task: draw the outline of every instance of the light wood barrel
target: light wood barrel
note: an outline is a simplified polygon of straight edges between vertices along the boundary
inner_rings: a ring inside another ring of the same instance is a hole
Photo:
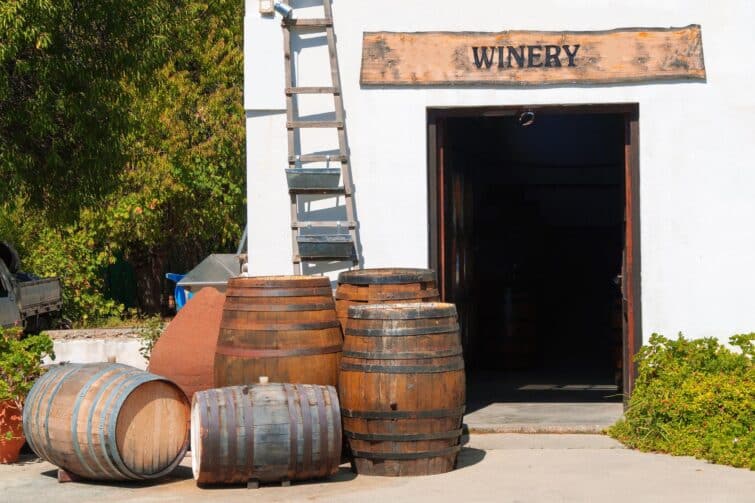
[[[331,386],[272,383],[246,386],[235,386],[197,392],[194,396],[192,411],[192,463],[194,478],[201,484],[285,481],[325,477],[337,472],[340,461],[342,441],[341,420],[336,389]]]
[[[349,307],[370,303],[402,303],[435,302],[440,300],[439,292],[436,287],[436,273],[430,269],[404,268],[377,268],[342,272],[338,278],[338,286],[336,292],[336,313],[344,331]]]
[[[189,402],[179,387],[164,378],[121,364],[66,364],[53,367],[37,381],[27,397],[23,410],[24,433],[31,448],[39,457],[83,478],[98,480],[141,480],[158,478],[171,472],[182,460],[189,444],[188,431],[190,412]]]
[[[433,303],[377,304],[350,307],[346,331],[339,383],[344,430],[358,473],[372,475],[402,476],[442,473],[453,469],[460,447],[462,420],[465,403],[465,374],[456,308],[453,304]]]
[[[330,280],[326,277],[294,276],[274,276],[270,277],[240,277],[231,279],[228,284],[215,357],[214,372],[215,387],[250,384],[257,383],[262,376],[267,376],[271,382],[335,385],[337,381],[338,364],[342,347],[342,335],[336,315]]]

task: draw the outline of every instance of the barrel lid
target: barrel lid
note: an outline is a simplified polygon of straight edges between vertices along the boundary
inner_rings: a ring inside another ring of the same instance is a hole
[[[338,280],[339,284],[344,283],[358,285],[381,284],[413,283],[418,282],[432,282],[436,281],[436,273],[431,269],[409,268],[375,268],[373,269],[367,269],[351,271],[346,271],[339,274]]]
[[[324,276],[266,276],[248,277],[240,276],[229,280],[229,287],[248,288],[298,288],[321,287],[330,287],[331,283],[329,278]]]
[[[457,313],[456,306],[450,303],[428,302],[426,303],[378,304],[367,304],[350,306],[348,312],[348,317],[354,319],[398,320],[433,318],[456,317]]]

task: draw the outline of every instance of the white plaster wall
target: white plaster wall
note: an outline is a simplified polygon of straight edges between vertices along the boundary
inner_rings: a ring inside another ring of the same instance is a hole
[[[680,330],[693,337],[720,336],[755,330],[755,269],[752,256],[755,249],[755,145],[752,122],[755,118],[752,81],[755,77],[755,63],[749,55],[754,41],[755,10],[748,0],[711,1],[707,0],[545,0],[530,4],[491,0],[430,2],[403,0],[337,0],[333,5],[358,213],[366,266],[427,266],[426,108],[444,106],[639,102],[640,106],[641,235],[643,331],[646,337],[655,330],[671,336]],[[701,24],[708,82],[524,89],[360,88],[361,36],[364,31],[499,31],[509,29],[558,30],[597,30],[636,26],[659,27]],[[258,274],[291,273],[288,201],[284,172],[286,157],[284,118],[278,113],[254,111],[254,96],[247,95],[250,248],[251,271]],[[265,39],[247,31],[248,44],[266,44]],[[278,64],[270,62],[269,71],[283,72],[282,47]],[[247,94],[252,90],[259,73],[247,74]],[[247,16],[257,16],[257,1],[248,0]],[[302,69],[328,71],[302,62]]]
[[[121,363],[145,370],[148,362],[140,355],[141,340],[136,338],[124,338],[122,339],[82,339],[54,340],[55,361],[48,358],[43,362],[47,364],[64,362],[77,363],[98,363],[102,362]]]

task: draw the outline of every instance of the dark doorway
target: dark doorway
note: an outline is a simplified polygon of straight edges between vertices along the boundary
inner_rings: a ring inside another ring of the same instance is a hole
[[[456,303],[460,317],[470,392],[470,406],[476,401],[586,401],[621,400],[623,390],[631,390],[633,375],[630,360],[639,346],[637,310],[634,301],[639,291],[638,277],[637,176],[637,106],[531,107],[433,110],[429,111],[431,262],[437,270],[444,300]]]

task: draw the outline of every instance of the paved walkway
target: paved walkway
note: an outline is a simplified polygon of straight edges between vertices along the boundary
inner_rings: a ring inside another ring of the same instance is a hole
[[[623,415],[623,404],[614,402],[606,403],[491,403],[464,415],[464,422],[472,433],[600,433],[613,424]]]
[[[0,466],[0,491],[2,501],[72,503],[99,502],[243,502],[391,502],[534,502],[554,503],[561,502],[686,502],[743,502],[751,503],[755,494],[755,472],[714,465],[693,459],[641,453],[625,449],[609,438],[597,435],[551,435],[492,434],[472,436],[461,454],[459,470],[441,475],[411,478],[390,478],[355,476],[345,468],[334,478],[324,482],[296,483],[289,487],[264,486],[260,489],[230,488],[200,489],[195,486],[187,461],[170,477],[155,485],[74,483],[58,485],[52,465],[39,461],[29,461],[21,465]]]

